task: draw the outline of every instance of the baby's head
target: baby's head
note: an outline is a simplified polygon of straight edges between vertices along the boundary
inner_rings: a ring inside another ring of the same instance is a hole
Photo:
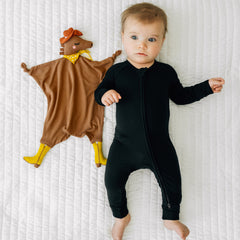
[[[148,3],[139,3],[141,4],[136,4],[130,7],[123,12],[121,21],[122,25],[121,29],[122,35],[122,40],[129,62],[133,64],[137,68],[145,67],[149,67],[153,64],[155,59],[159,53],[163,44],[167,30],[167,17],[164,11],[160,8],[152,4]]]
[[[125,26],[125,23],[128,17],[132,17],[144,24],[150,24],[156,21],[160,22],[163,26],[163,37],[164,39],[167,31],[167,17],[164,11],[160,8],[150,3],[144,3],[146,2],[142,3],[141,3],[133,5],[128,8],[122,13],[121,18],[121,31],[123,34]]]

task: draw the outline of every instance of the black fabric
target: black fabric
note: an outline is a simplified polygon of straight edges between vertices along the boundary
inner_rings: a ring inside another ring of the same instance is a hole
[[[95,98],[98,104],[103,105],[101,99],[104,93],[110,89],[114,89],[121,95],[122,99],[117,103],[116,114],[116,128],[113,142],[110,148],[105,175],[105,183],[108,195],[110,206],[115,217],[122,218],[126,216],[128,212],[125,185],[129,176],[133,171],[144,168],[152,170],[161,188],[163,202],[162,206],[163,210],[163,219],[178,220],[179,216],[181,197],[181,177],[177,155],[168,133],[169,113],[169,98],[177,104],[188,104],[197,101],[213,92],[209,85],[208,80],[196,85],[189,87],[183,87],[179,80],[175,71],[170,65],[155,61],[153,65],[149,68],[136,69],[130,62],[126,61],[113,65],[108,71],[104,79],[95,92]]]

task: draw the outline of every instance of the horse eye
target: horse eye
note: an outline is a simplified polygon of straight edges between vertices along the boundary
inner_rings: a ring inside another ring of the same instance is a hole
[[[74,45],[79,45],[81,43],[74,43]]]

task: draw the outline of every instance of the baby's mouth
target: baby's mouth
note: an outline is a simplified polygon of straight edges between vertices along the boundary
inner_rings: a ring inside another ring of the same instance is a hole
[[[137,53],[138,55],[143,56],[148,56],[144,53]]]

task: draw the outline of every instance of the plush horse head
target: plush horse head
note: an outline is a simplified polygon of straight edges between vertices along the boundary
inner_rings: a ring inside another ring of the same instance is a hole
[[[81,50],[86,50],[87,48],[91,48],[93,45],[94,44],[90,41],[85,40],[80,37],[81,36],[83,35],[80,31],[76,30],[72,29],[74,28],[69,28],[69,29],[64,31],[64,37],[60,38],[60,42],[62,47],[60,49],[60,55],[69,55],[74,54],[80,51]]]

